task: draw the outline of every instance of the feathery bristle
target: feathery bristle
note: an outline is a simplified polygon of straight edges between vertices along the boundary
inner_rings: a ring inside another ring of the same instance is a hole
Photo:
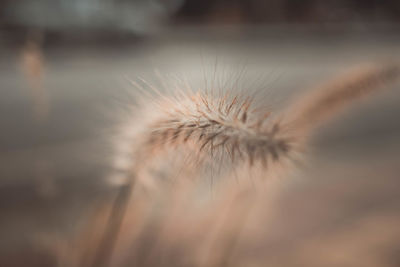
[[[243,155],[251,166],[256,160],[266,163],[267,159],[276,160],[281,156],[288,153],[291,148],[292,139],[285,136],[278,121],[269,120],[265,123],[269,118],[269,114],[259,117],[251,108],[251,98],[241,100],[239,96],[227,97],[216,99],[209,95],[198,93],[193,96],[187,96],[176,100],[176,106],[169,105],[170,101],[159,102],[156,111],[159,115],[156,120],[148,125],[141,134],[143,138],[139,148],[140,154],[153,153],[163,149],[168,145],[175,146],[183,145],[188,142],[198,147],[197,153],[207,152],[211,154],[217,151],[229,151],[231,155]]]

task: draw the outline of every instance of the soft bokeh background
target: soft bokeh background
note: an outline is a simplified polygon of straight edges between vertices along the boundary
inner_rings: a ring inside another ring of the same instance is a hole
[[[52,266],[56,266],[54,258],[43,249],[46,237],[58,233],[74,232],[98,203],[106,200],[116,189],[107,178],[111,171],[112,150],[110,139],[119,120],[118,115],[123,106],[135,102],[132,92],[136,90],[128,81],[141,77],[155,83],[160,79],[155,73],[188,78],[195,88],[204,88],[203,77],[215,68],[221,79],[234,79],[244,68],[243,90],[255,87],[268,93],[268,106],[278,109],[299,93],[355,65],[384,60],[398,60],[400,53],[400,3],[395,0],[332,1],[312,0],[254,0],[246,1],[202,0],[0,0],[0,266]],[[339,119],[321,129],[315,139],[306,171],[290,182],[279,207],[282,212],[272,219],[274,233],[268,250],[277,266],[367,266],[375,261],[381,266],[398,266],[400,262],[400,215],[399,174],[400,168],[399,85],[349,110]]]

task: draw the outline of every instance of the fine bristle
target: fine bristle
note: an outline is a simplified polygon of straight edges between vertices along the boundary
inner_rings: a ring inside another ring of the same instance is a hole
[[[284,135],[279,121],[269,120],[268,116],[256,114],[251,107],[251,99],[247,98],[242,100],[238,96],[219,98],[214,98],[209,95],[198,93],[193,96],[186,96],[178,100],[176,106],[160,104],[158,112],[162,114],[143,131],[143,142],[140,148],[141,153],[153,153],[159,151],[167,146],[178,146],[190,143],[198,148],[196,153],[202,153],[206,152],[211,155],[222,151],[228,153],[233,162],[239,157],[249,162],[251,166],[257,159],[267,166],[267,160],[277,160],[280,156],[288,153],[291,148],[291,139]]]

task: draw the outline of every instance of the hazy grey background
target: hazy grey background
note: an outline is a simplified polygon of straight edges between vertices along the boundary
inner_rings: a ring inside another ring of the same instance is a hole
[[[110,140],[124,105],[134,104],[133,87],[128,80],[143,77],[151,82],[159,82],[154,72],[186,78],[197,88],[204,87],[203,79],[217,66],[217,74],[224,79],[234,78],[243,68],[246,72],[241,82],[245,90],[257,87],[264,92],[272,108],[279,109],[299,93],[358,64],[399,59],[400,43],[399,6],[396,1],[179,1],[4,1],[0,3],[0,263],[21,265],[29,259],[33,265],[51,265],[52,259],[35,246],[39,234],[72,231],[96,204],[106,199],[116,189],[107,183],[112,155]],[[293,238],[299,235],[299,247],[305,234],[311,241],[314,234],[331,233],[338,221],[346,222],[384,210],[391,216],[396,215],[400,204],[398,172],[400,155],[399,135],[400,93],[398,85],[348,111],[339,119],[321,129],[313,144],[310,165],[296,184],[282,205],[290,212],[275,219],[292,222],[295,211],[304,211],[307,216],[294,219],[304,223],[294,229]],[[400,263],[397,254],[400,236],[394,235],[394,241],[386,247],[393,264]],[[276,245],[275,254],[287,252],[293,239]],[[292,225],[283,225],[277,233],[292,229]],[[318,207],[309,208],[313,202],[321,203]],[[335,226],[325,228],[328,223]]]

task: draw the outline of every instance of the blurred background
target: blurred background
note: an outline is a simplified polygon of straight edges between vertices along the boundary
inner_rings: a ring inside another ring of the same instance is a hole
[[[140,77],[157,82],[157,73],[187,77],[196,89],[204,87],[203,76],[217,64],[217,73],[224,79],[234,79],[243,68],[247,71],[242,83],[245,91],[255,86],[253,81],[262,77],[256,88],[268,92],[271,107],[278,110],[298,94],[353,66],[384,60],[398,60],[400,53],[400,2],[394,0],[129,0],[0,0],[0,266],[47,266],[59,266],[44,244],[47,237],[60,233],[73,233],[98,203],[106,200],[115,193],[116,188],[107,178],[111,172],[112,150],[111,137],[120,121],[120,110],[135,102],[132,92],[136,90],[128,81]],[[357,260],[367,255],[383,266],[398,266],[400,262],[399,210],[400,206],[399,186],[400,130],[398,116],[400,112],[400,92],[398,86],[345,113],[342,118],[321,129],[313,144],[310,167],[282,197],[282,209],[289,212],[276,215],[276,237],[279,241],[269,248],[279,266],[290,266],[295,261],[309,266],[359,266]],[[321,257],[309,257],[310,250],[314,251],[323,243],[326,249],[320,252]],[[361,218],[373,224],[344,228]],[[298,253],[294,244],[308,248]],[[300,221],[295,228],[286,222]],[[292,238],[284,238],[289,230]]]

